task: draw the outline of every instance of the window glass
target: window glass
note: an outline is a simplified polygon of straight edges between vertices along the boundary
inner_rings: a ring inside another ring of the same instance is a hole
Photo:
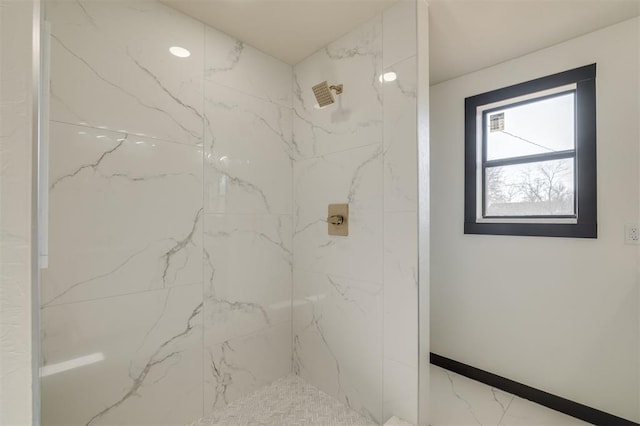
[[[572,158],[566,159],[519,164],[497,167],[488,167],[485,171],[485,216],[575,216],[574,189],[574,162]]]
[[[485,131],[487,160],[491,160],[569,150],[575,148],[575,96],[574,91],[560,95],[544,98],[502,108],[485,113],[486,119]]]

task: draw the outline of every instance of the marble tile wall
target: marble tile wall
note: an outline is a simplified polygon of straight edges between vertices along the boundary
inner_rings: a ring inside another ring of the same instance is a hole
[[[125,2],[57,2],[48,3],[47,16],[52,23],[50,238],[50,266],[42,275],[43,358],[48,373],[43,379],[43,417],[47,424],[159,424],[191,421],[293,371],[378,423],[393,415],[413,420],[416,412],[417,303],[416,294],[416,56],[411,1],[403,2],[334,42],[292,68],[239,41],[153,1]],[[346,239],[326,236],[326,204],[341,202],[350,204],[350,235]],[[345,92],[333,106],[317,110],[311,87],[322,80],[345,84]],[[192,51],[188,59],[176,59],[166,52],[174,44]],[[383,71],[394,71],[399,79],[383,84],[380,78]]]
[[[294,160],[294,263],[293,307],[294,345],[294,371],[312,384],[377,422],[382,420],[383,239],[383,89],[379,79],[382,68],[382,17],[377,17],[320,50],[294,67],[294,115],[293,124],[295,153]],[[329,203],[349,203],[349,237],[327,236],[326,214]],[[333,105],[318,110],[311,87],[325,80],[332,84],[344,83],[344,92]]]
[[[205,113],[204,166],[205,181],[204,278],[204,383],[205,415],[239,397],[289,373],[291,369],[291,291],[293,254],[292,239],[292,143],[291,67],[249,46],[211,28],[205,29],[204,108]]]
[[[417,422],[417,335],[417,187],[416,56],[415,1],[403,1],[294,66],[293,130],[294,156],[294,272],[293,289],[294,371],[311,383],[377,422],[383,422],[394,415]],[[325,215],[329,203],[350,203],[349,237],[328,236]],[[344,92],[333,105],[318,110],[310,87],[324,80],[344,84]],[[398,80],[383,83],[381,74],[395,71]]]
[[[383,73],[395,75],[396,80],[384,83],[384,312],[384,419],[395,415],[414,424],[418,424],[418,366],[418,334],[418,199],[417,146],[418,124],[417,97],[418,93],[417,6],[415,1],[402,1],[383,13]]]
[[[291,308],[292,228],[291,205],[292,156],[291,67],[154,1],[120,2],[48,2],[47,19],[52,23],[50,205],[50,264],[42,279],[43,424],[185,424],[291,371]],[[174,44],[189,49],[192,55],[184,60],[169,55],[168,48]]]

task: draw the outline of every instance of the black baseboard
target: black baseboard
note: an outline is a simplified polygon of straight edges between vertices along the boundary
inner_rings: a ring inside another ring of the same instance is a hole
[[[435,365],[504,391],[547,407],[598,426],[640,426],[639,424],[570,400],[560,397],[500,376],[430,352],[430,363]]]

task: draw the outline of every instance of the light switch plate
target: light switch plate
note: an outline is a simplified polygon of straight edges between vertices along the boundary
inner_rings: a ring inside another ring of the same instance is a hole
[[[329,204],[328,209],[327,221],[328,225],[328,234],[336,236],[348,236],[349,214],[349,204]],[[333,216],[343,216],[343,221],[341,224],[337,225],[330,223],[330,218]]]

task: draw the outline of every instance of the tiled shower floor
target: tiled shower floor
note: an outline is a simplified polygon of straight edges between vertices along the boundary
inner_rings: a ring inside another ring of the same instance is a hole
[[[500,426],[573,426],[589,424],[579,420],[435,366],[430,365],[431,402],[430,413],[432,426],[473,426],[477,425]],[[190,426],[246,426],[253,425],[276,426],[371,426],[377,424],[332,397],[310,385],[297,376],[287,376],[245,397],[235,401],[225,408],[217,411],[210,417],[195,422]],[[394,426],[406,423],[393,423]]]
[[[288,376],[274,382],[269,385],[233,402],[223,409],[218,410],[211,416],[195,422],[190,426],[245,426],[254,425],[277,426],[307,426],[311,425],[334,426],[368,426],[377,425],[371,420],[366,418],[325,393],[310,385],[297,376]]]

